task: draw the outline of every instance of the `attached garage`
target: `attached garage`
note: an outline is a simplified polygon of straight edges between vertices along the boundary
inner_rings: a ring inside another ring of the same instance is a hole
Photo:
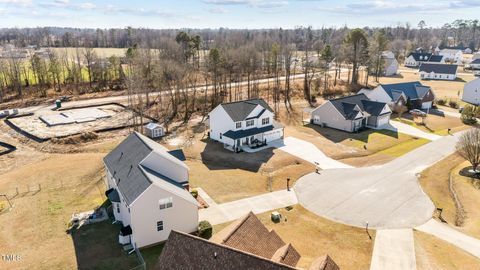
[[[421,106],[422,109],[430,109],[432,106],[432,101],[427,101],[429,102],[423,102]]]
[[[378,117],[377,120],[377,127],[380,127],[388,124],[390,119],[390,114],[386,114],[388,115],[383,115]]]

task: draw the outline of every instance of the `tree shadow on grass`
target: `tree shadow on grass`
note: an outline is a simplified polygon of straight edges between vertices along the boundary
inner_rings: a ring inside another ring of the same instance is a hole
[[[243,152],[239,153],[235,153],[224,148],[221,143],[207,139],[205,149],[201,153],[202,162],[211,170],[217,170],[240,169],[254,172],[258,172],[263,164],[267,163],[274,155],[273,148],[269,148],[253,153],[247,153]]]

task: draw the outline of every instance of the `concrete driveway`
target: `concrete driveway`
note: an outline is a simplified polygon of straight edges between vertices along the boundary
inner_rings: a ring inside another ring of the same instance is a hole
[[[320,168],[324,169],[343,168],[352,168],[352,166],[343,163],[335,160],[331,158],[326,155],[319,149],[313,144],[303,140],[292,137],[288,137],[281,141],[281,140],[269,143],[272,146],[288,153],[292,155],[296,156],[313,164],[318,163]]]
[[[456,142],[460,134],[458,133],[452,136],[446,136],[414,150],[407,154],[381,166],[375,167],[323,170],[320,174],[312,173],[300,178],[295,185],[295,190],[300,204],[316,214],[341,223],[360,227],[364,227],[369,221],[369,227],[379,229],[411,228],[423,224],[430,219],[434,210],[434,206],[430,199],[422,190],[418,183],[416,174],[454,152]]]
[[[421,138],[427,139],[432,141],[440,139],[443,136],[435,135],[437,134],[428,133],[407,124],[402,123],[398,121],[393,121],[392,119],[389,124],[384,126],[383,128],[389,130],[400,133],[402,133],[416,137]]]

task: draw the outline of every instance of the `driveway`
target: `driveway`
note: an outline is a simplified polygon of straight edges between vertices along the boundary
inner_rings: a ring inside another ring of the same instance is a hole
[[[446,136],[416,149],[386,164],[376,167],[341,169],[332,169],[321,171],[320,174],[312,173],[300,178],[295,185],[295,190],[300,204],[316,214],[341,223],[360,227],[364,227],[369,221],[369,227],[379,229],[387,229],[410,228],[423,224],[430,219],[434,210],[434,206],[430,199],[422,190],[418,183],[416,174],[454,152],[456,142],[461,133],[450,136]]]
[[[414,237],[412,229],[398,229],[396,230],[379,230],[376,232],[375,241],[370,270],[416,270],[416,262],[414,244]]]
[[[383,128],[389,130],[400,133],[402,133],[416,137],[421,138],[427,139],[432,141],[440,139],[443,136],[435,135],[437,134],[428,133],[407,124],[402,123],[398,121],[391,120],[389,124],[384,126]]]
[[[303,140],[292,137],[288,137],[281,141],[281,140],[270,143],[270,145],[288,153],[292,155],[296,156],[313,164],[318,163],[320,168],[324,169],[343,168],[352,168],[352,166],[343,163],[335,160],[331,158],[326,155],[319,149],[313,144]]]

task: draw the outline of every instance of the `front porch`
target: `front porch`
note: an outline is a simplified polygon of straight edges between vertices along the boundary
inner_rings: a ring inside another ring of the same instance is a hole
[[[254,128],[245,130],[233,131],[228,132],[223,135],[227,140],[223,140],[224,148],[236,152],[244,151],[247,152],[253,152],[260,151],[259,149],[265,146],[267,146],[268,142],[277,140],[283,138],[283,127],[279,126],[278,127],[270,126],[260,128]]]

